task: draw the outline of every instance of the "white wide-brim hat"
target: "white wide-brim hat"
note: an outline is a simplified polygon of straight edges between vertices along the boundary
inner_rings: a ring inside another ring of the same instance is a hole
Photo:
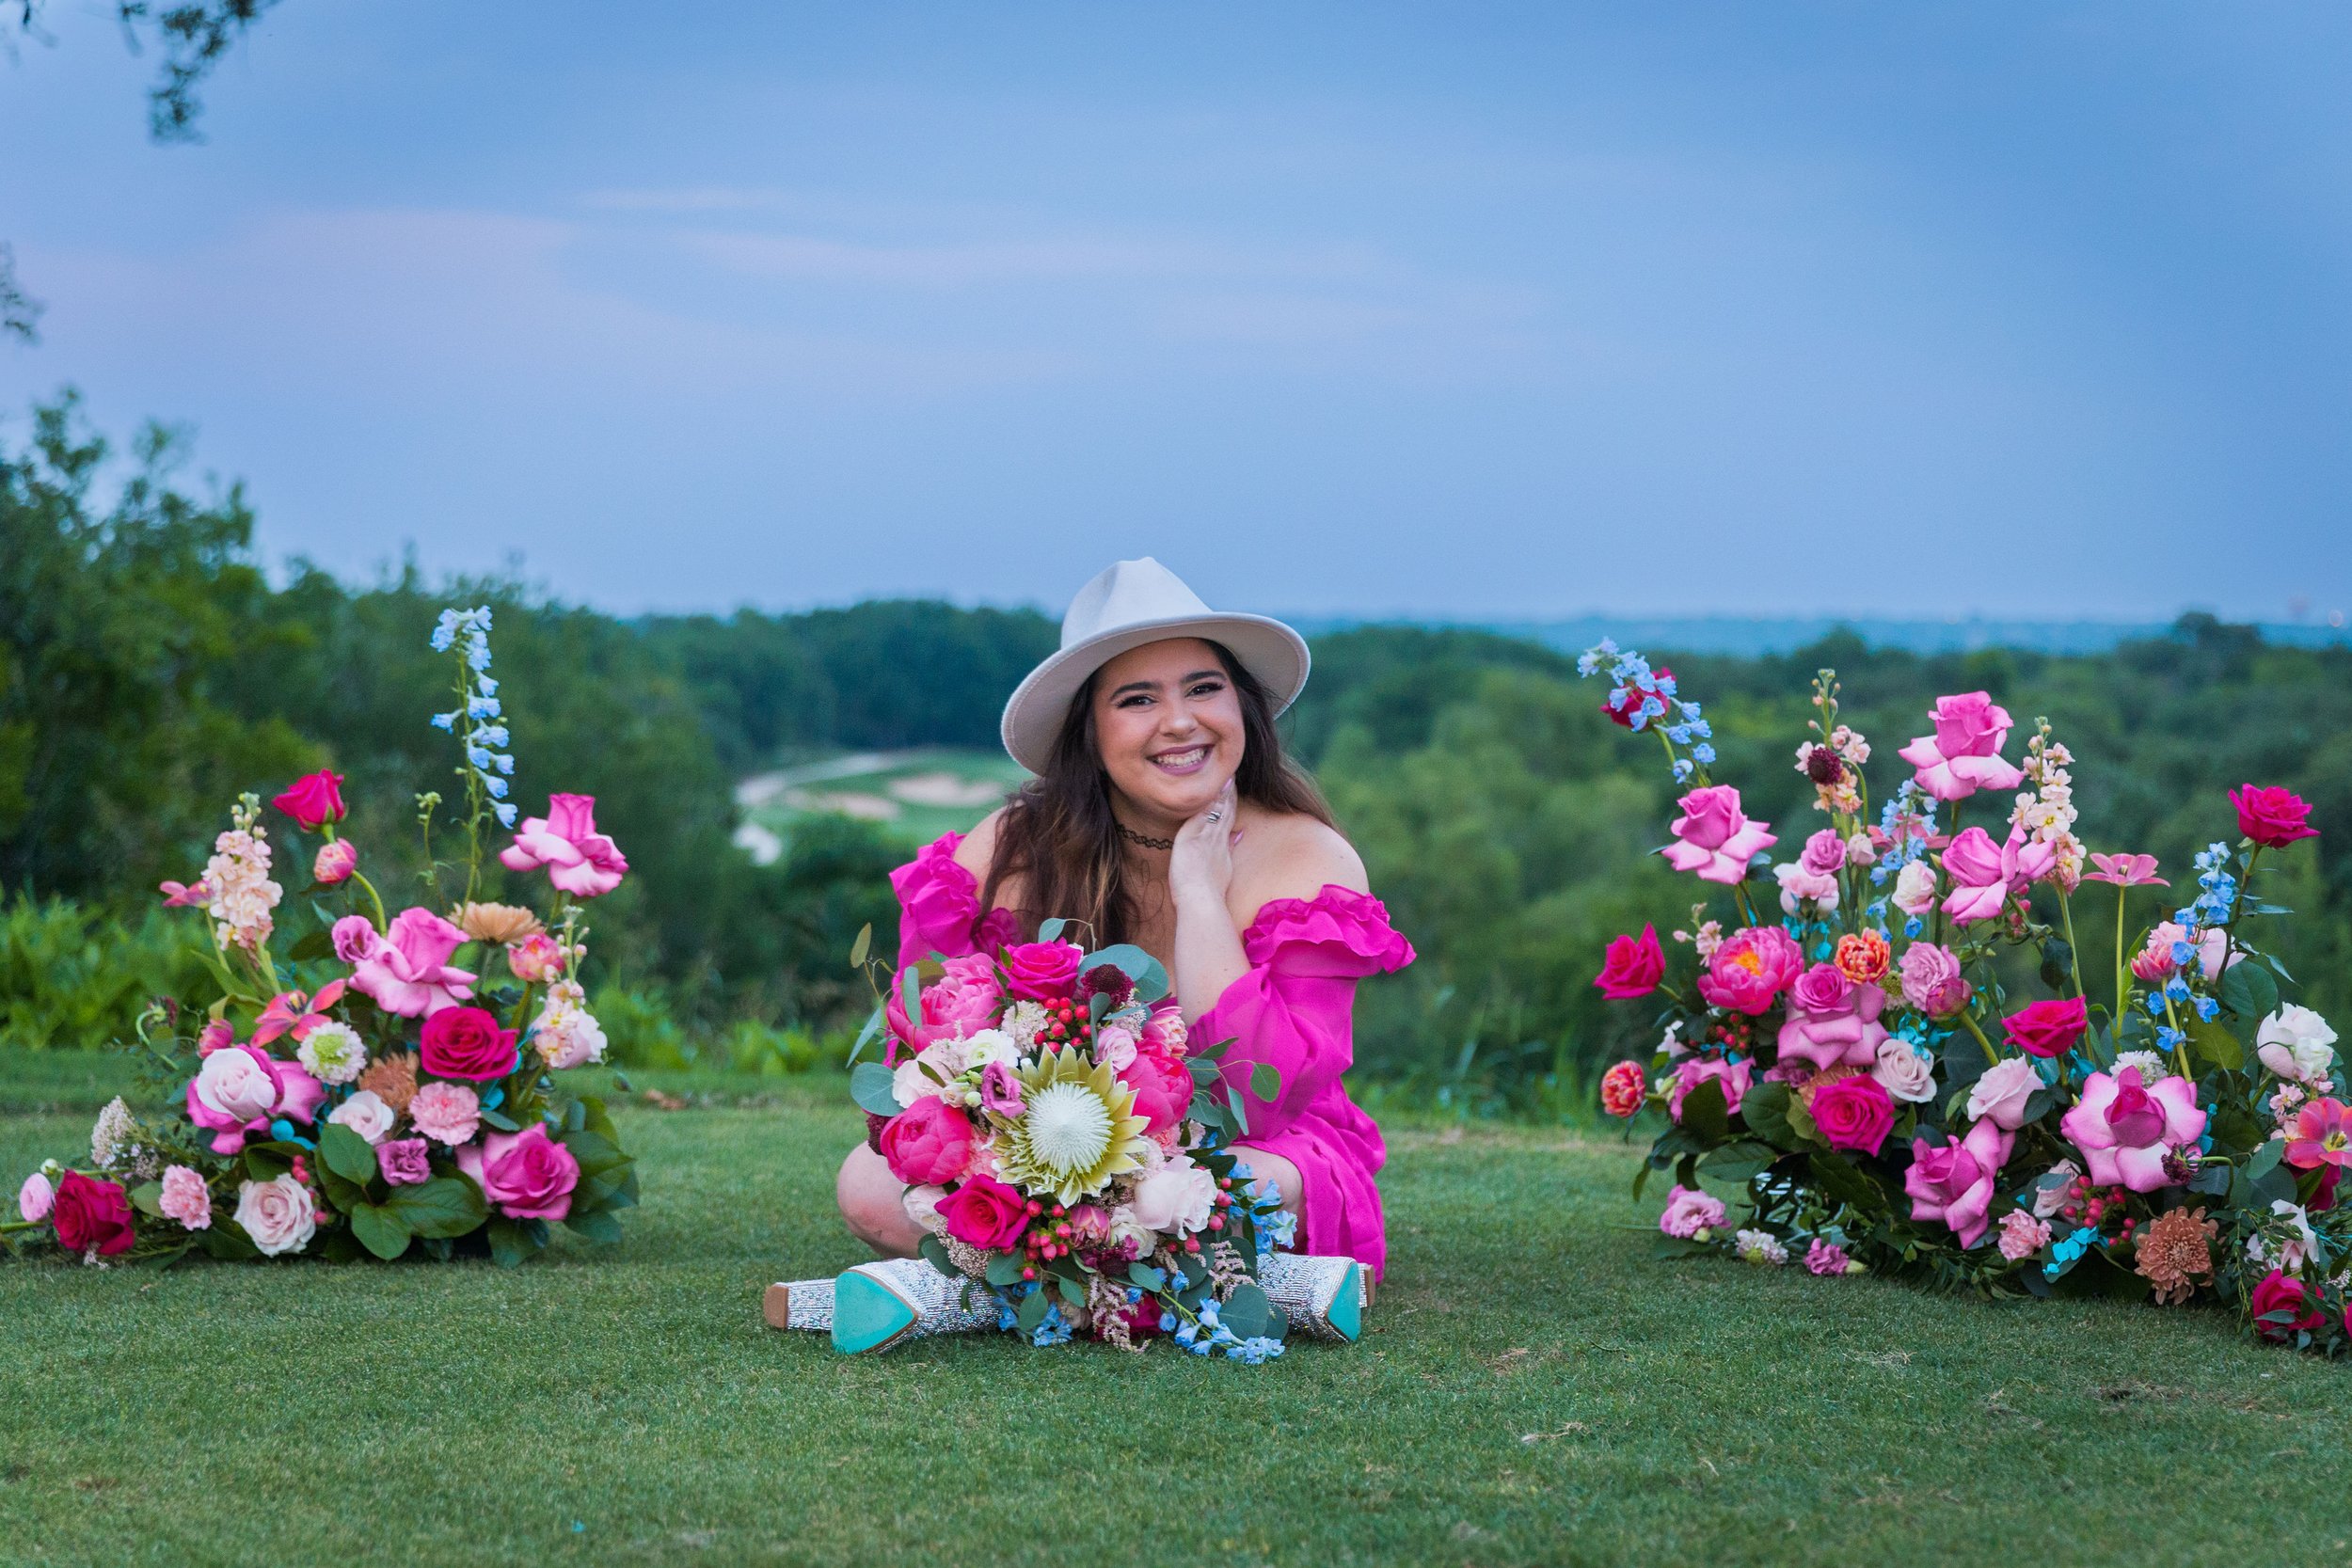
[[[1118,655],[1150,642],[1177,638],[1198,638],[1218,641],[1266,689],[1278,715],[1293,703],[1307,681],[1311,661],[1306,641],[1288,625],[1269,617],[1211,610],[1185,583],[1155,560],[1149,557],[1116,562],[1079,589],[1063,620],[1060,647],[1025,678],[1006,705],[1000,731],[1009,754],[1033,773],[1043,773],[1071,703],[1090,675]]]

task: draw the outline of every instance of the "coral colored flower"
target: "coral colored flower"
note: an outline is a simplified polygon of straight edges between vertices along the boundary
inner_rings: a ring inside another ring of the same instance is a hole
[[[1795,981],[1804,969],[1803,952],[1785,929],[1776,926],[1744,927],[1723,941],[1709,959],[1708,969],[1696,982],[1702,997],[1712,1006],[1757,1016],[1767,1010],[1779,993]]]
[[[421,1085],[410,1101],[406,1111],[417,1131],[443,1144],[455,1148],[472,1138],[480,1126],[480,1100],[474,1090],[460,1084],[437,1081]]]
[[[2261,846],[2277,848],[2306,837],[2318,836],[2318,831],[2308,826],[2310,805],[2290,791],[2277,786],[2257,787],[2249,784],[2229,793],[2236,811],[2242,834]]]
[[[2157,1216],[2137,1238],[2134,1271],[2152,1281],[2154,1300],[2160,1305],[2176,1305],[2189,1300],[2199,1283],[2213,1274],[2212,1245],[2218,1229],[2217,1222],[2206,1219],[2206,1209],[2172,1210]]]
[[[1943,903],[1946,914],[1962,926],[1998,915],[2009,897],[2022,895],[2032,882],[2049,875],[2057,864],[2057,847],[2052,844],[2029,840],[2022,826],[2012,826],[2007,840],[1997,847],[1982,828],[1971,827],[1955,837],[1944,851],[1943,865],[1954,885]]]
[[[628,870],[627,860],[611,838],[596,832],[594,820],[595,797],[576,794],[552,794],[548,817],[526,817],[509,847],[500,853],[501,864],[520,873],[544,864],[555,888],[581,898],[599,896],[617,888]]]
[[[578,1161],[569,1149],[550,1136],[544,1121],[534,1121],[518,1133],[491,1132],[481,1144],[459,1147],[454,1156],[461,1170],[477,1181],[492,1208],[513,1219],[561,1220],[568,1213],[580,1176]]]
[[[1851,1272],[1851,1260],[1842,1247],[1818,1236],[1811,1242],[1804,1258],[1804,1265],[1811,1274],[1821,1276],[1842,1275]]]
[[[1634,999],[1651,993],[1662,976],[1664,963],[1662,951],[1653,925],[1645,925],[1639,939],[1626,934],[1612,939],[1607,945],[1602,969],[1593,983],[1610,1000]]]
[[[1821,1070],[1842,1065],[1869,1069],[1875,1065],[1879,1046],[1888,1033],[1877,1021],[1887,998],[1878,986],[1857,986],[1831,963],[1818,963],[1804,973],[1788,991],[1787,1017],[1776,1037],[1780,1060],[1804,1059]]]
[[[976,1174],[936,1205],[949,1236],[984,1251],[1005,1251],[1018,1244],[1028,1225],[1026,1200],[1019,1190],[991,1177]]]
[[[1736,786],[1710,785],[1689,792],[1678,802],[1682,814],[1669,827],[1677,842],[1660,851],[1674,869],[1694,873],[1703,879],[1729,885],[1744,879],[1752,857],[1779,842],[1768,828],[1746,818]]]
[[[1659,1228],[1666,1235],[1679,1239],[1692,1239],[1705,1230],[1722,1228],[1727,1222],[1727,1212],[1722,1202],[1701,1190],[1686,1188],[1677,1184],[1671,1189],[1668,1202],[1659,1220]]]
[[[259,1047],[289,1033],[297,1041],[307,1038],[317,1027],[331,1021],[326,1011],[343,996],[349,982],[338,978],[320,989],[314,997],[306,998],[301,991],[283,992],[272,999],[260,1016],[251,1041]]]
[[[566,957],[561,945],[545,932],[534,932],[509,945],[507,949],[507,958],[510,970],[516,978],[527,984],[549,983],[563,974],[566,964]]]
[[[61,1245],[71,1252],[85,1253],[94,1250],[102,1257],[116,1256],[131,1248],[135,1240],[130,1205],[124,1188],[113,1181],[95,1180],[71,1169],[63,1175],[56,1191],[54,1207],[49,1216]]]
[[[2089,858],[2099,869],[2088,876],[2086,879],[2106,882],[2122,887],[2143,885],[2169,886],[2169,882],[2155,876],[2159,862],[2155,856],[2144,854],[2124,854],[2111,855],[2093,853]]]
[[[2309,1170],[2324,1164],[2343,1167],[2352,1164],[2352,1107],[2329,1096],[2302,1104],[2282,1129],[2288,1138],[2282,1154],[2287,1164]]]
[[[1917,784],[1940,801],[1961,800],[1981,788],[2004,790],[2015,788],[2025,778],[2023,770],[2004,761],[1998,754],[2013,721],[2006,710],[1993,703],[1985,691],[1942,696],[1931,712],[1935,733],[1915,738],[1898,753],[1915,766]]]
[[[1677,1123],[1681,1120],[1684,1102],[1690,1094],[1705,1082],[1719,1081],[1727,1113],[1737,1113],[1753,1078],[1752,1065],[1745,1061],[1734,1063],[1719,1058],[1687,1059],[1677,1066],[1668,1101],[1669,1117]]]
[[[1858,986],[1871,985],[1883,978],[1889,971],[1891,952],[1887,938],[1874,928],[1841,936],[1836,945],[1832,960],[1839,972]]]
[[[1809,1109],[1825,1141],[1834,1148],[1879,1154],[1893,1123],[1893,1102],[1884,1086],[1872,1076],[1857,1075],[1837,1080],[1815,1093]]]
[[[338,838],[323,844],[313,858],[313,880],[323,886],[338,885],[346,880],[355,873],[358,857],[356,846],[351,840]]]
[[[1600,1101],[1605,1114],[1629,1119],[1640,1112],[1646,1095],[1646,1081],[1644,1069],[1638,1062],[1627,1060],[1614,1064],[1603,1075],[1600,1087]]]
[[[370,944],[356,964],[352,986],[375,1000],[384,1010],[404,1017],[429,1016],[470,999],[475,974],[450,967],[446,961],[467,939],[464,930],[429,910],[412,906],[393,920],[388,939],[368,933]],[[334,929],[339,944],[344,937],[348,917]]]
[[[2075,1046],[2089,1028],[2086,1003],[2081,999],[2043,999],[2002,1019],[2006,1040],[2032,1055],[2050,1059],[2064,1054]]]
[[[2289,1340],[2297,1333],[2316,1329],[2323,1320],[2322,1312],[2303,1283],[2274,1270],[2251,1291],[2249,1308],[2258,1332],[2265,1338],[2276,1341]],[[2280,1315],[2280,1321],[2264,1321],[2275,1314]]]
[[[1915,1008],[1934,1019],[1955,1016],[1969,1002],[1974,990],[1963,976],[1958,958],[1947,948],[1919,941],[1906,949],[1901,967],[1901,986],[1905,998]]]
[[[2206,1128],[2207,1113],[2197,1106],[2195,1085],[2185,1077],[2166,1077],[2149,1088],[2137,1067],[2122,1067],[2115,1073],[2093,1072],[2082,1089],[2080,1101],[2066,1113],[2060,1123],[2064,1135],[2085,1157],[2090,1181],[2099,1186],[2122,1185],[2137,1193],[2153,1192],[2174,1182],[2166,1170],[2169,1155],[2184,1146],[2194,1147]]]
[[[315,832],[326,822],[342,820],[347,814],[339,790],[344,776],[322,769],[305,776],[273,799],[272,804],[295,820],[304,831]]]
[[[212,1222],[212,1201],[210,1190],[202,1175],[192,1167],[175,1164],[167,1167],[161,1177],[157,1207],[164,1215],[190,1230],[210,1228]]]
[[[1914,1140],[1913,1162],[1905,1176],[1905,1189],[1913,1203],[1913,1220],[1939,1220],[1954,1231],[1964,1249],[1976,1245],[1989,1227],[1989,1209],[2002,1165],[2008,1161],[2015,1135],[1987,1119],[1974,1124],[1963,1137],[1934,1146],[1923,1138]]]

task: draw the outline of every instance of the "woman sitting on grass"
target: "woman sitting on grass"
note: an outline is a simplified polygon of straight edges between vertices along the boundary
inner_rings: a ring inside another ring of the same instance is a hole
[[[1227,1092],[1243,1096],[1249,1134],[1236,1149],[1300,1219],[1299,1251],[1356,1257],[1377,1277],[1386,1257],[1376,1176],[1386,1154],[1376,1124],[1350,1101],[1340,1081],[1352,1060],[1351,1007],[1356,979],[1412,960],[1312,783],[1284,757],[1274,721],[1304,686],[1310,659],[1302,638],[1277,620],[1211,611],[1172,574],[1149,558],[1117,563],[1081,590],[1064,621],[1061,648],[1025,679],[1008,704],[1001,728],[1008,752],[1036,776],[968,836],[946,834],[892,876],[902,908],[900,965],[1034,939],[1042,918],[1065,916],[1091,947],[1132,942],[1166,966],[1191,1038],[1204,1045],[1233,1040],[1224,1059]],[[924,1233],[904,1211],[904,1189],[874,1148],[859,1145],[839,1170],[837,1199],[850,1230],[883,1255],[913,1256]],[[1280,1085],[1270,1101],[1245,1088],[1254,1063],[1278,1069]]]

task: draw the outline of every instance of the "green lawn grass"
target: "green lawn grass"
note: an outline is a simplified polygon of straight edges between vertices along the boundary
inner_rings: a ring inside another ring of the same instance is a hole
[[[994,1335],[930,1340],[861,1361],[761,1323],[762,1285],[837,1270],[860,1257],[831,1215],[830,1172],[858,1125],[830,1080],[766,1088],[764,1102],[621,1112],[645,1192],[623,1244],[602,1251],[568,1236],[532,1265],[188,1265],[167,1272],[0,1264],[0,1561],[51,1563],[564,1562],[1543,1563],[2344,1561],[2352,1370],[2242,1343],[2222,1315],[2103,1304],[1998,1304],[1714,1261],[1652,1262],[1620,1145],[1544,1131],[1398,1131],[1384,1181],[1395,1249],[1391,1275],[1356,1348],[1304,1343],[1264,1369],[1079,1346],[1039,1353]],[[0,1058],[0,1175],[80,1144],[103,1074],[78,1059]]]

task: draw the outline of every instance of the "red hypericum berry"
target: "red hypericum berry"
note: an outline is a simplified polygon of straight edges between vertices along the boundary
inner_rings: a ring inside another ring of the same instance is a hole
[[[1052,1212],[1055,1216],[1058,1217],[1063,1215],[1066,1212],[1064,1206],[1057,1202],[1053,1207]]]
[[[1025,1281],[1034,1281],[1037,1277],[1037,1272],[1034,1267],[1025,1266],[1021,1272],[1021,1277]]]
[[[1041,1204],[1037,1200],[1031,1199],[1026,1204],[1026,1212],[1033,1216],[1040,1214],[1041,1211]]]

